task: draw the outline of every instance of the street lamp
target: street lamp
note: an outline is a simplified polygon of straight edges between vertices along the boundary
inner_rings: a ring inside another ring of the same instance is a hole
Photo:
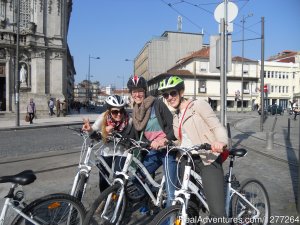
[[[20,0],[17,0],[17,10],[16,23],[17,27],[16,36],[16,48],[15,67],[15,93],[16,117],[16,125],[17,127],[20,126],[20,105],[19,100],[20,86],[19,67],[19,45],[20,22]]]
[[[243,19],[241,20],[242,24],[242,69],[241,73],[242,71],[241,78],[241,112],[243,112],[243,91],[244,93],[243,85],[244,79],[243,81],[244,75],[244,24],[246,19],[254,15],[251,13],[246,16],[246,18],[243,14]]]
[[[135,63],[134,65],[135,60],[129,59],[126,58],[125,61],[128,62],[133,62],[133,75],[135,75]]]
[[[88,70],[88,78],[87,93],[87,98],[88,100],[92,100],[90,93],[90,76],[91,78],[90,71],[90,63],[91,59],[100,59],[100,57],[94,57],[89,55],[89,59]]]

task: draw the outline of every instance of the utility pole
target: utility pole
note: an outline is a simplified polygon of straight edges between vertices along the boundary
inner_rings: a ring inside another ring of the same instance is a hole
[[[194,94],[193,99],[196,100],[196,62],[194,62],[193,65],[194,81]]]
[[[243,18],[241,22],[242,22],[242,63],[241,80],[241,111],[243,114],[243,95],[244,89],[243,85],[244,81],[244,25],[246,18],[250,17],[254,14],[247,14],[249,15],[245,17],[243,14]]]
[[[226,78],[225,63],[225,53],[226,55],[225,46],[225,21],[223,17],[221,20],[221,46],[220,50],[221,54],[221,64],[220,75],[220,79],[221,103],[221,110],[220,108],[221,114],[221,123],[225,128],[226,122],[226,103],[225,105],[226,99],[226,88],[225,81],[226,83],[225,76]]]
[[[91,83],[90,79],[91,75],[90,74],[90,63],[91,59],[100,59],[100,57],[94,57],[90,56],[90,55],[89,53],[89,57],[88,72],[88,84],[87,88],[88,92],[87,90],[88,94],[87,92],[88,96],[88,101],[91,100],[92,100],[92,96],[90,96],[90,81]]]
[[[244,77],[243,73],[244,75],[244,29],[245,17],[243,14],[243,18],[241,22],[242,22],[242,64],[241,79],[241,111],[243,114],[243,95],[244,89],[243,85],[244,79],[243,79]]]
[[[264,107],[264,17],[262,17],[261,20],[261,72],[260,70],[261,83],[260,87],[261,93],[261,103],[260,101],[261,106],[261,110],[260,125],[260,130],[262,133],[263,129],[263,125],[265,113],[264,110],[265,105]]]
[[[17,3],[16,8],[17,6],[16,14],[17,12],[16,19],[17,30],[16,33],[16,48],[15,67],[15,101],[16,119],[16,126],[19,127],[20,125],[20,105],[19,100],[20,86],[19,67],[19,42],[20,24],[20,0],[17,0],[16,3]]]

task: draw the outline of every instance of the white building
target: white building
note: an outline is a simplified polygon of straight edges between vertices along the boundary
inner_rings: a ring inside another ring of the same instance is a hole
[[[299,61],[282,62],[275,60],[273,61],[268,61],[264,62],[264,83],[268,85],[269,89],[268,92],[267,101],[266,99],[268,105],[276,104],[281,106],[284,108],[289,108],[289,102],[293,102],[295,99],[299,98],[298,96],[300,92],[300,80]]]
[[[182,77],[185,81],[185,97],[190,98],[202,98],[209,101],[214,110],[220,110],[221,97],[220,94],[220,73],[213,73],[209,71],[209,47],[206,47],[178,61],[177,64],[167,71],[154,78],[149,81],[149,88],[152,94],[158,94],[154,92],[157,90],[159,81],[164,77],[170,75],[176,75]],[[234,57],[232,60],[232,71],[227,73],[227,105],[228,111],[238,110],[241,106],[241,99],[243,98],[243,109],[248,110],[252,110],[253,105],[255,104],[260,93],[258,92],[260,72],[259,71],[258,62],[244,58],[243,87],[242,86],[242,57]],[[236,95],[239,91],[240,94],[236,100]],[[241,92],[243,88],[243,96]]]

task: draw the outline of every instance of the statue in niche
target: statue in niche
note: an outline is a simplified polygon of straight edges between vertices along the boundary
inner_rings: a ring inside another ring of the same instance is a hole
[[[27,71],[25,67],[25,64],[22,64],[20,71],[20,78],[21,86],[26,87],[27,87]]]

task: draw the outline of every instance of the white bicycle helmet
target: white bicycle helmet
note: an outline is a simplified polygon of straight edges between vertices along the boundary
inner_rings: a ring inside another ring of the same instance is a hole
[[[108,108],[116,107],[119,108],[123,107],[127,104],[126,103],[122,97],[118,95],[110,95],[112,96],[108,96],[105,101],[106,101],[107,107]]]

